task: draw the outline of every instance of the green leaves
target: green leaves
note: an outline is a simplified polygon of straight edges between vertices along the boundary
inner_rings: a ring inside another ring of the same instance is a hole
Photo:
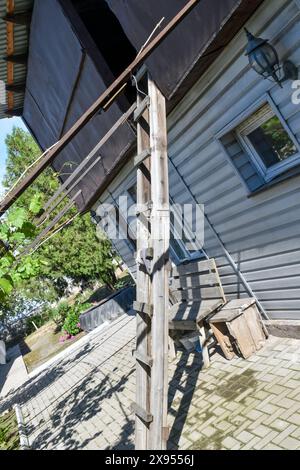
[[[40,193],[36,193],[31,200],[29,207],[29,210],[32,214],[36,215],[41,211],[42,207],[42,196]]]
[[[17,208],[9,212],[8,219],[8,224],[12,227],[21,228],[26,219],[28,215],[26,210],[25,209],[20,207],[21,208]]]
[[[0,278],[0,289],[1,293],[7,295],[11,293],[13,289],[13,285],[12,285],[11,281],[6,278]]]
[[[22,232],[26,238],[27,239],[32,239],[37,233],[37,229],[35,225],[28,221],[25,221],[22,226]]]
[[[48,294],[52,301],[59,296],[63,295],[66,288],[65,277],[75,283],[82,284],[101,280],[110,284],[115,283],[113,260],[110,242],[104,237],[98,240],[92,223],[88,214],[82,217],[76,218],[73,223],[50,239],[39,250],[23,259],[19,259],[18,255],[27,244],[36,237],[40,230],[35,227],[34,220],[40,213],[43,201],[48,200],[59,187],[58,175],[49,167],[30,186],[15,203],[8,216],[0,226],[0,238],[5,244],[1,253],[4,257],[0,258],[0,278],[6,279],[9,274],[15,291],[31,299],[45,299]],[[40,150],[30,135],[16,127],[6,139],[7,150],[6,173],[3,186],[8,190],[23,173],[40,155]],[[64,201],[52,212],[54,218],[62,208]],[[68,162],[63,171],[68,172],[73,162]],[[69,218],[73,214],[71,210],[65,218]],[[5,251],[8,247],[9,254]],[[2,289],[2,294],[7,296]]]
[[[0,225],[0,239],[4,242],[8,241],[9,230],[9,226],[5,223],[1,222]]]

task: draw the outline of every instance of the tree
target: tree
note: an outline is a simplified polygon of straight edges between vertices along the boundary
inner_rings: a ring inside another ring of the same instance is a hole
[[[91,221],[90,215],[78,216],[70,225],[59,232],[40,247],[30,258],[39,265],[38,277],[40,286],[45,284],[49,287],[49,280],[54,289],[59,290],[59,286],[63,285],[66,277],[77,283],[100,281],[112,286],[115,281],[113,260],[114,254],[109,240],[105,237],[101,240],[97,238],[95,228]],[[36,161],[40,154],[40,150],[30,134],[19,128],[14,128],[12,133],[6,137],[7,154],[6,173],[3,184],[7,190],[11,187],[29,165]],[[43,205],[59,187],[58,176],[52,169],[46,169],[14,204],[14,210],[24,210],[30,207],[33,211]],[[33,282],[23,286],[27,294],[39,298],[46,293],[40,292],[36,282],[33,290]],[[76,211],[71,209],[66,216],[65,220],[70,218]],[[53,216],[62,208],[60,204]],[[34,214],[31,214],[31,223],[34,219]]]
[[[39,265],[38,261],[29,256],[20,257],[20,252],[24,246],[32,240],[37,232],[36,228],[29,220],[33,214],[31,206],[27,212],[24,208],[15,208],[11,210],[1,222],[0,227],[0,316],[14,312],[14,308],[20,300],[13,290],[24,281],[29,279],[37,274],[39,270]]]

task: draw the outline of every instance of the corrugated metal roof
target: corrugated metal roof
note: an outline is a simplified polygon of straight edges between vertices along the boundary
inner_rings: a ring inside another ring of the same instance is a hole
[[[7,71],[8,63],[3,59],[7,54],[7,23],[1,19],[7,14],[7,0],[0,0],[0,79],[7,83]],[[14,54],[21,54],[27,52],[29,37],[29,31],[26,26],[14,25]],[[14,64],[14,77],[13,84],[25,83],[26,79],[27,67],[24,65]],[[33,7],[34,0],[14,0],[14,13],[31,10]],[[24,98],[24,94],[14,92],[14,108],[18,108],[23,107]],[[5,113],[8,104],[1,104],[0,105],[0,118],[8,117]],[[7,103],[7,92],[6,94],[6,103]]]

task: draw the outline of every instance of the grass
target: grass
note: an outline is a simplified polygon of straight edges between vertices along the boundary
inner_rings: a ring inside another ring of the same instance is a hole
[[[23,358],[26,366],[29,373],[44,363],[63,350],[67,348],[72,344],[85,335],[84,331],[79,334],[72,340],[61,343],[60,344],[59,339],[62,335],[62,333],[56,331],[56,326],[54,322],[49,322],[47,323],[24,339],[24,343],[21,348],[23,353]]]
[[[16,416],[13,410],[7,413],[0,416],[0,450],[19,450],[20,443],[19,438],[18,429]]]

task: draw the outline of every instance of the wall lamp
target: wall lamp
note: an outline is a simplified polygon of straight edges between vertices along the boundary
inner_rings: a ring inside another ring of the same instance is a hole
[[[248,56],[250,67],[266,79],[271,78],[282,87],[282,83],[287,80],[298,80],[298,68],[289,60],[285,61],[280,65],[279,57],[275,48],[267,40],[256,37],[245,28],[248,41],[246,49],[246,55]]]

